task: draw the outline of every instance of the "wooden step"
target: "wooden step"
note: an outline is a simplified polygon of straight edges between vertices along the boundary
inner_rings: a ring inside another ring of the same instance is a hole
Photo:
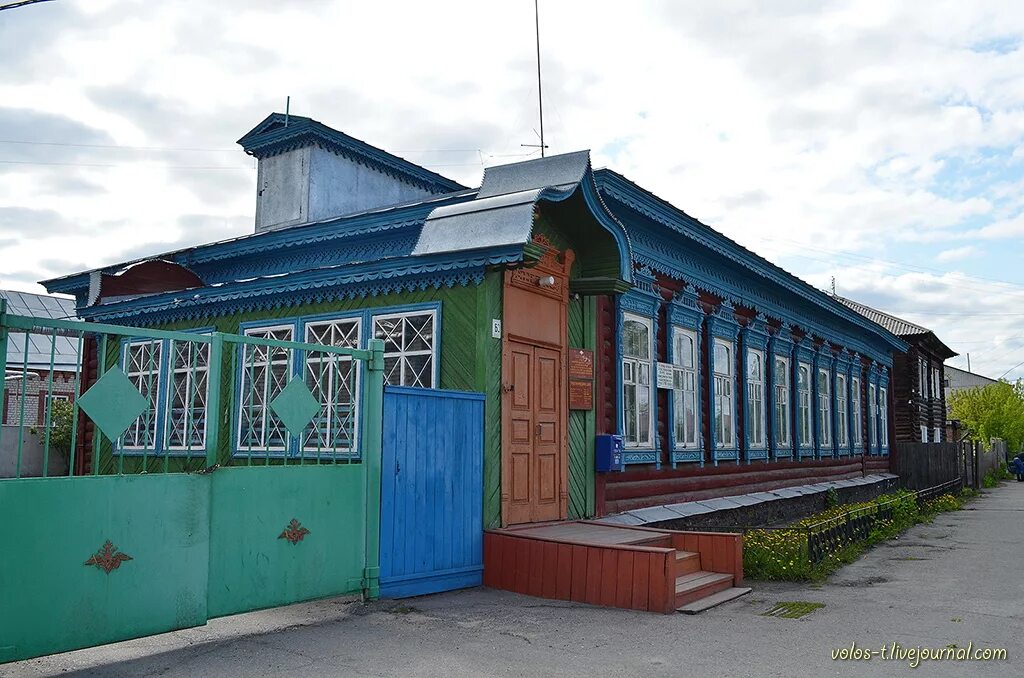
[[[753,589],[746,587],[732,587],[720,591],[711,595],[701,598],[681,607],[677,608],[678,612],[689,614],[695,614],[740,597],[748,593]]]
[[[701,562],[699,553],[686,551],[677,550],[675,554],[675,576],[680,576],[690,574],[701,570]]]
[[[703,571],[699,571],[677,577],[675,589],[675,602],[677,608],[732,587],[733,583],[733,575],[726,573],[715,573]]]

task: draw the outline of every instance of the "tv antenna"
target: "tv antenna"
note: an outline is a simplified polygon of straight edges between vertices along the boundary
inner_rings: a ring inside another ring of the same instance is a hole
[[[539,0],[535,0],[535,26],[536,48],[537,78],[538,89],[539,131],[540,144],[521,144],[522,147],[540,148],[541,158],[545,158],[545,151],[548,147],[545,143],[544,136],[543,105],[541,71],[541,60],[539,30]]]

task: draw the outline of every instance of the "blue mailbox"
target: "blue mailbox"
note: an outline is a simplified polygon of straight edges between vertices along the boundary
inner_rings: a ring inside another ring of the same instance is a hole
[[[609,435],[605,434],[596,436],[595,451],[595,467],[597,472],[623,471],[623,440],[621,435]]]

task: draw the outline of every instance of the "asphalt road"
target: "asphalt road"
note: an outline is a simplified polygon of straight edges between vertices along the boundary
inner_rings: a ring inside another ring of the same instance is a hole
[[[483,589],[366,605],[340,600],[324,601],[216,620],[205,627],[1,666],[0,676],[82,675],[87,676],[456,676],[467,675],[648,676],[1024,676],[1024,483],[1008,482],[971,503],[966,510],[941,515],[932,523],[914,527],[897,540],[879,546],[822,585],[758,584],[750,595],[696,616],[648,614],[559,603]],[[831,651],[852,646],[877,650],[894,642],[906,647],[1006,648],[1007,661],[926,661],[913,670],[907,660],[833,660]],[[824,604],[798,620],[763,615],[778,603],[800,601]]]

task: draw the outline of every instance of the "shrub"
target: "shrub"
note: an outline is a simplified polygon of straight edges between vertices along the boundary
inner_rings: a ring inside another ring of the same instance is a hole
[[[962,507],[960,500],[952,494],[947,493],[933,499],[924,502],[922,512],[926,514],[931,515],[943,512],[960,510]]]

